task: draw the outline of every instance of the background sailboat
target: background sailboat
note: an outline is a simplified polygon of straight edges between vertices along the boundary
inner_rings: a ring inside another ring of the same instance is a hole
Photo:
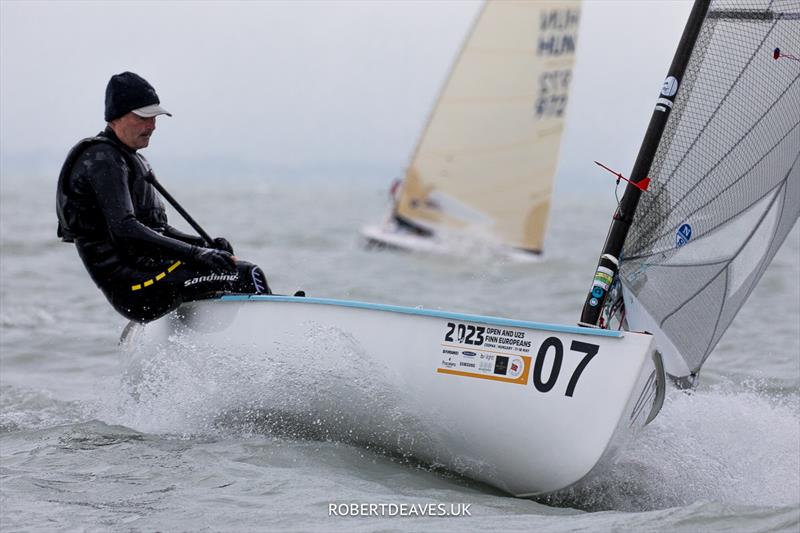
[[[501,1],[489,0],[483,8],[454,65],[419,141],[397,193],[389,218],[382,226],[367,227],[362,232],[369,242],[402,248],[432,251],[453,251],[467,239],[499,244],[530,258],[542,251],[574,63],[580,8],[578,1]]]

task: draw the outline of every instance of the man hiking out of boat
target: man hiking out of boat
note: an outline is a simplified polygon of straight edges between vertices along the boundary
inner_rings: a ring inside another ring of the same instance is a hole
[[[158,115],[172,116],[160,104],[156,91],[145,79],[131,72],[124,72],[111,77],[106,88],[105,101],[106,128],[96,136],[80,140],[69,153],[59,175],[57,195],[58,236],[65,242],[73,242],[90,276],[116,310],[129,319],[144,322],[153,320],[174,309],[183,302],[212,296],[225,292],[271,294],[265,275],[258,266],[235,258],[233,248],[225,238],[214,238],[211,242],[182,232],[168,225],[166,211],[158,195],[150,165],[138,151],[148,146]]]

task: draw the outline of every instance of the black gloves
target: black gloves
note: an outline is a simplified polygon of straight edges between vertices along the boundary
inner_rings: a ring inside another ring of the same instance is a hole
[[[233,248],[227,239],[220,237],[214,238],[211,245],[196,246],[192,246],[192,259],[198,264],[215,271],[236,271],[236,262],[233,256]]]
[[[234,254],[234,251],[230,242],[226,239],[221,237],[213,238],[213,248],[217,250],[224,251],[230,254]]]
[[[236,271],[236,263],[231,254],[226,251],[209,248],[193,247],[193,258],[195,262],[216,271]]]

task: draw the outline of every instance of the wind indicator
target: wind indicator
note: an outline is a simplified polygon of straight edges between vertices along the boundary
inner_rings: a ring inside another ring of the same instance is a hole
[[[648,187],[650,183],[650,178],[646,177],[638,182],[634,182],[626,178],[620,173],[615,171],[603,164],[597,161],[593,161],[598,165],[616,176],[619,183],[620,179],[629,183],[644,192],[647,191]]]

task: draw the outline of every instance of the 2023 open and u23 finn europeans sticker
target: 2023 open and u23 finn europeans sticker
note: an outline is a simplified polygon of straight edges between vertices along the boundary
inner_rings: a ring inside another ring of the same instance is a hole
[[[502,327],[481,326],[448,321],[441,345],[441,363],[437,369],[438,373],[527,385],[531,364],[531,341],[528,337],[528,332]]]

